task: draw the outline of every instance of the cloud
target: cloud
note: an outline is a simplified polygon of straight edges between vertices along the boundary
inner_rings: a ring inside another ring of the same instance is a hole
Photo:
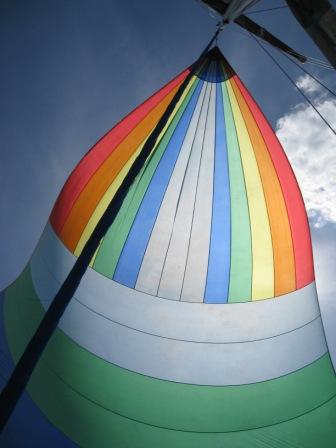
[[[307,75],[303,75],[296,80],[296,85],[306,93],[317,94],[322,94],[323,92],[322,88],[314,79]]]
[[[328,223],[336,223],[336,137],[308,103],[299,103],[289,112],[278,120],[276,124],[276,133],[284,148],[296,174],[304,199],[311,225],[316,228],[324,226]],[[320,86],[307,75],[299,77],[296,83],[305,93],[310,95],[319,111],[324,116],[334,129],[336,129],[336,100],[324,92]]]

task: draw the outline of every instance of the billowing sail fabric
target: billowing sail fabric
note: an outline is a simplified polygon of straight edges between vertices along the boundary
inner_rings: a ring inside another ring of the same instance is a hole
[[[290,167],[276,137],[249,93],[223,58],[206,64],[202,73],[192,78],[163,133],[141,173],[135,181],[117,218],[102,242],[92,262],[93,269],[121,284],[152,295],[174,300],[211,303],[242,302],[279,296],[303,287],[313,281],[313,270],[309,229],[300,193]],[[156,123],[186,72],[131,114],[102,139],[82,161],[67,182],[52,212],[51,225],[60,239],[71,252],[78,255],[136,157],[150,131]]]
[[[209,52],[200,69],[191,78],[143,168],[133,183],[114,222],[103,239],[75,295],[31,379],[28,390],[3,435],[8,446],[38,446],[143,448],[292,447],[334,447],[336,440],[336,382],[325,339],[315,287],[309,228],[302,198],[292,170],[273,131],[250,94],[218,49]],[[73,171],[56,202],[48,224],[28,265],[20,277],[3,294],[3,325],[0,340],[4,362],[0,373],[4,381],[37,325],[144,144],[188,73],[189,68],[123,119],[92,148]]]

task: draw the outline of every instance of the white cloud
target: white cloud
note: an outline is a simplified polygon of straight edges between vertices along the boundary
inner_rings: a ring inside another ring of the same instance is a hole
[[[301,75],[296,81],[296,85],[306,93],[311,93],[311,94],[315,93],[322,94],[323,91],[322,88],[314,79],[307,75]]]
[[[315,227],[323,227],[327,222],[336,223],[336,137],[311,107],[306,103],[300,103],[287,114],[278,120],[276,126],[276,133],[284,148],[296,174],[305,202],[311,224]],[[297,79],[297,84],[307,93],[313,94],[314,104],[335,130],[336,128],[336,100],[329,95],[325,94],[317,84],[306,75]]]

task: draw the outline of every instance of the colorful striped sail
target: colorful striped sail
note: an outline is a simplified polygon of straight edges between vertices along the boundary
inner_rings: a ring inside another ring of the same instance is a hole
[[[294,175],[283,150],[268,122],[244,85],[216,47],[209,52],[200,71],[194,73],[140,173],[134,181],[116,218],[101,243],[71,303],[32,377],[28,391],[2,437],[7,446],[30,446],[145,448],[285,447],[332,448],[336,441],[336,382],[325,339],[315,287],[309,227],[303,201]],[[144,144],[191,69],[187,69],[123,119],[92,148],[73,171],[56,202],[48,224],[28,265],[20,277],[3,294],[4,327],[0,327],[0,346],[5,360],[0,372],[5,379],[20,355],[37,325]]]
[[[309,230],[302,200],[296,181],[281,147],[268,123],[247,90],[225,60],[220,58],[209,60],[201,74],[192,78],[143,170],[135,181],[117,218],[102,242],[92,263],[93,269],[123,285],[157,296],[174,300],[213,303],[240,302],[276,297],[306,286],[314,279]],[[146,138],[159,119],[183,78],[187,75],[186,71],[161,90],[122,121],[95,146],[81,162],[70,177],[56,203],[50,219],[52,227],[60,239],[71,252],[78,255],[143,145]]]

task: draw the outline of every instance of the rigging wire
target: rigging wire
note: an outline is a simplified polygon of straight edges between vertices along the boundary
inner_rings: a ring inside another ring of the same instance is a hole
[[[320,68],[331,70],[334,70],[334,67],[333,67],[325,61],[324,60],[305,55],[306,59],[306,63],[308,63],[316,66]],[[201,8],[205,10],[212,19],[219,19],[217,18],[222,16],[221,15],[205,5],[202,1],[203,0],[195,0],[200,6]],[[251,11],[244,14],[247,15],[257,13],[267,12],[275,10],[283,9],[288,8],[287,4],[282,6],[280,6],[266,9]],[[296,53],[292,52],[289,48],[287,52],[295,57]]]
[[[315,62],[313,62],[309,60],[307,60],[306,63],[313,65],[320,68],[330,70],[334,70],[334,68],[332,66],[320,64]]]
[[[306,63],[309,63],[327,69],[334,70],[334,69],[331,65],[324,61],[320,59],[314,58],[310,56],[306,56],[305,54],[306,60],[307,58]],[[295,54],[289,50],[288,53],[294,56],[295,56]]]
[[[321,86],[325,89],[332,95],[335,97],[336,97],[336,93],[334,92],[327,86],[321,81],[312,74],[306,70],[303,66],[299,64],[286,54],[283,52],[281,52],[283,55],[284,56],[295,65],[305,73]]]
[[[312,62],[316,62],[331,68],[332,69],[334,69],[329,63],[321,59],[311,57],[310,55],[309,58]]]
[[[312,61],[314,61],[328,66],[332,67],[327,61],[317,58],[311,57],[313,56],[308,56],[308,58]]]
[[[306,59],[305,63],[309,63],[315,65],[319,66],[318,67],[332,70],[336,70],[332,66],[325,61],[320,59],[309,56],[304,55]],[[236,29],[229,28],[229,30],[240,34],[248,38],[252,37],[244,31],[240,31]],[[295,57],[297,53],[292,52],[290,49],[286,51]],[[284,54],[285,56],[285,53],[281,50],[277,48],[277,50]],[[270,45],[269,42],[265,42]]]
[[[279,52],[300,69],[309,76],[321,86],[329,92],[332,96],[336,97],[336,93],[333,91],[320,80],[313,75],[304,68],[303,64],[301,65],[291,58],[286,53],[286,52],[281,51],[279,48],[275,47]],[[248,38],[251,38],[251,36],[244,32],[237,30],[229,29],[232,31],[240,34]]]
[[[277,10],[288,8],[287,4],[282,6],[275,7],[264,9],[256,10],[244,13],[247,15],[259,13],[262,13]]]
[[[326,125],[333,133],[336,137],[336,132],[330,124],[323,116],[310,99],[297,85],[295,82],[283,68],[279,63],[267,49],[262,44],[259,40],[250,33],[249,32],[250,35],[257,43],[262,49],[272,60],[280,70],[287,78],[291,83],[300,93],[320,117]]]

